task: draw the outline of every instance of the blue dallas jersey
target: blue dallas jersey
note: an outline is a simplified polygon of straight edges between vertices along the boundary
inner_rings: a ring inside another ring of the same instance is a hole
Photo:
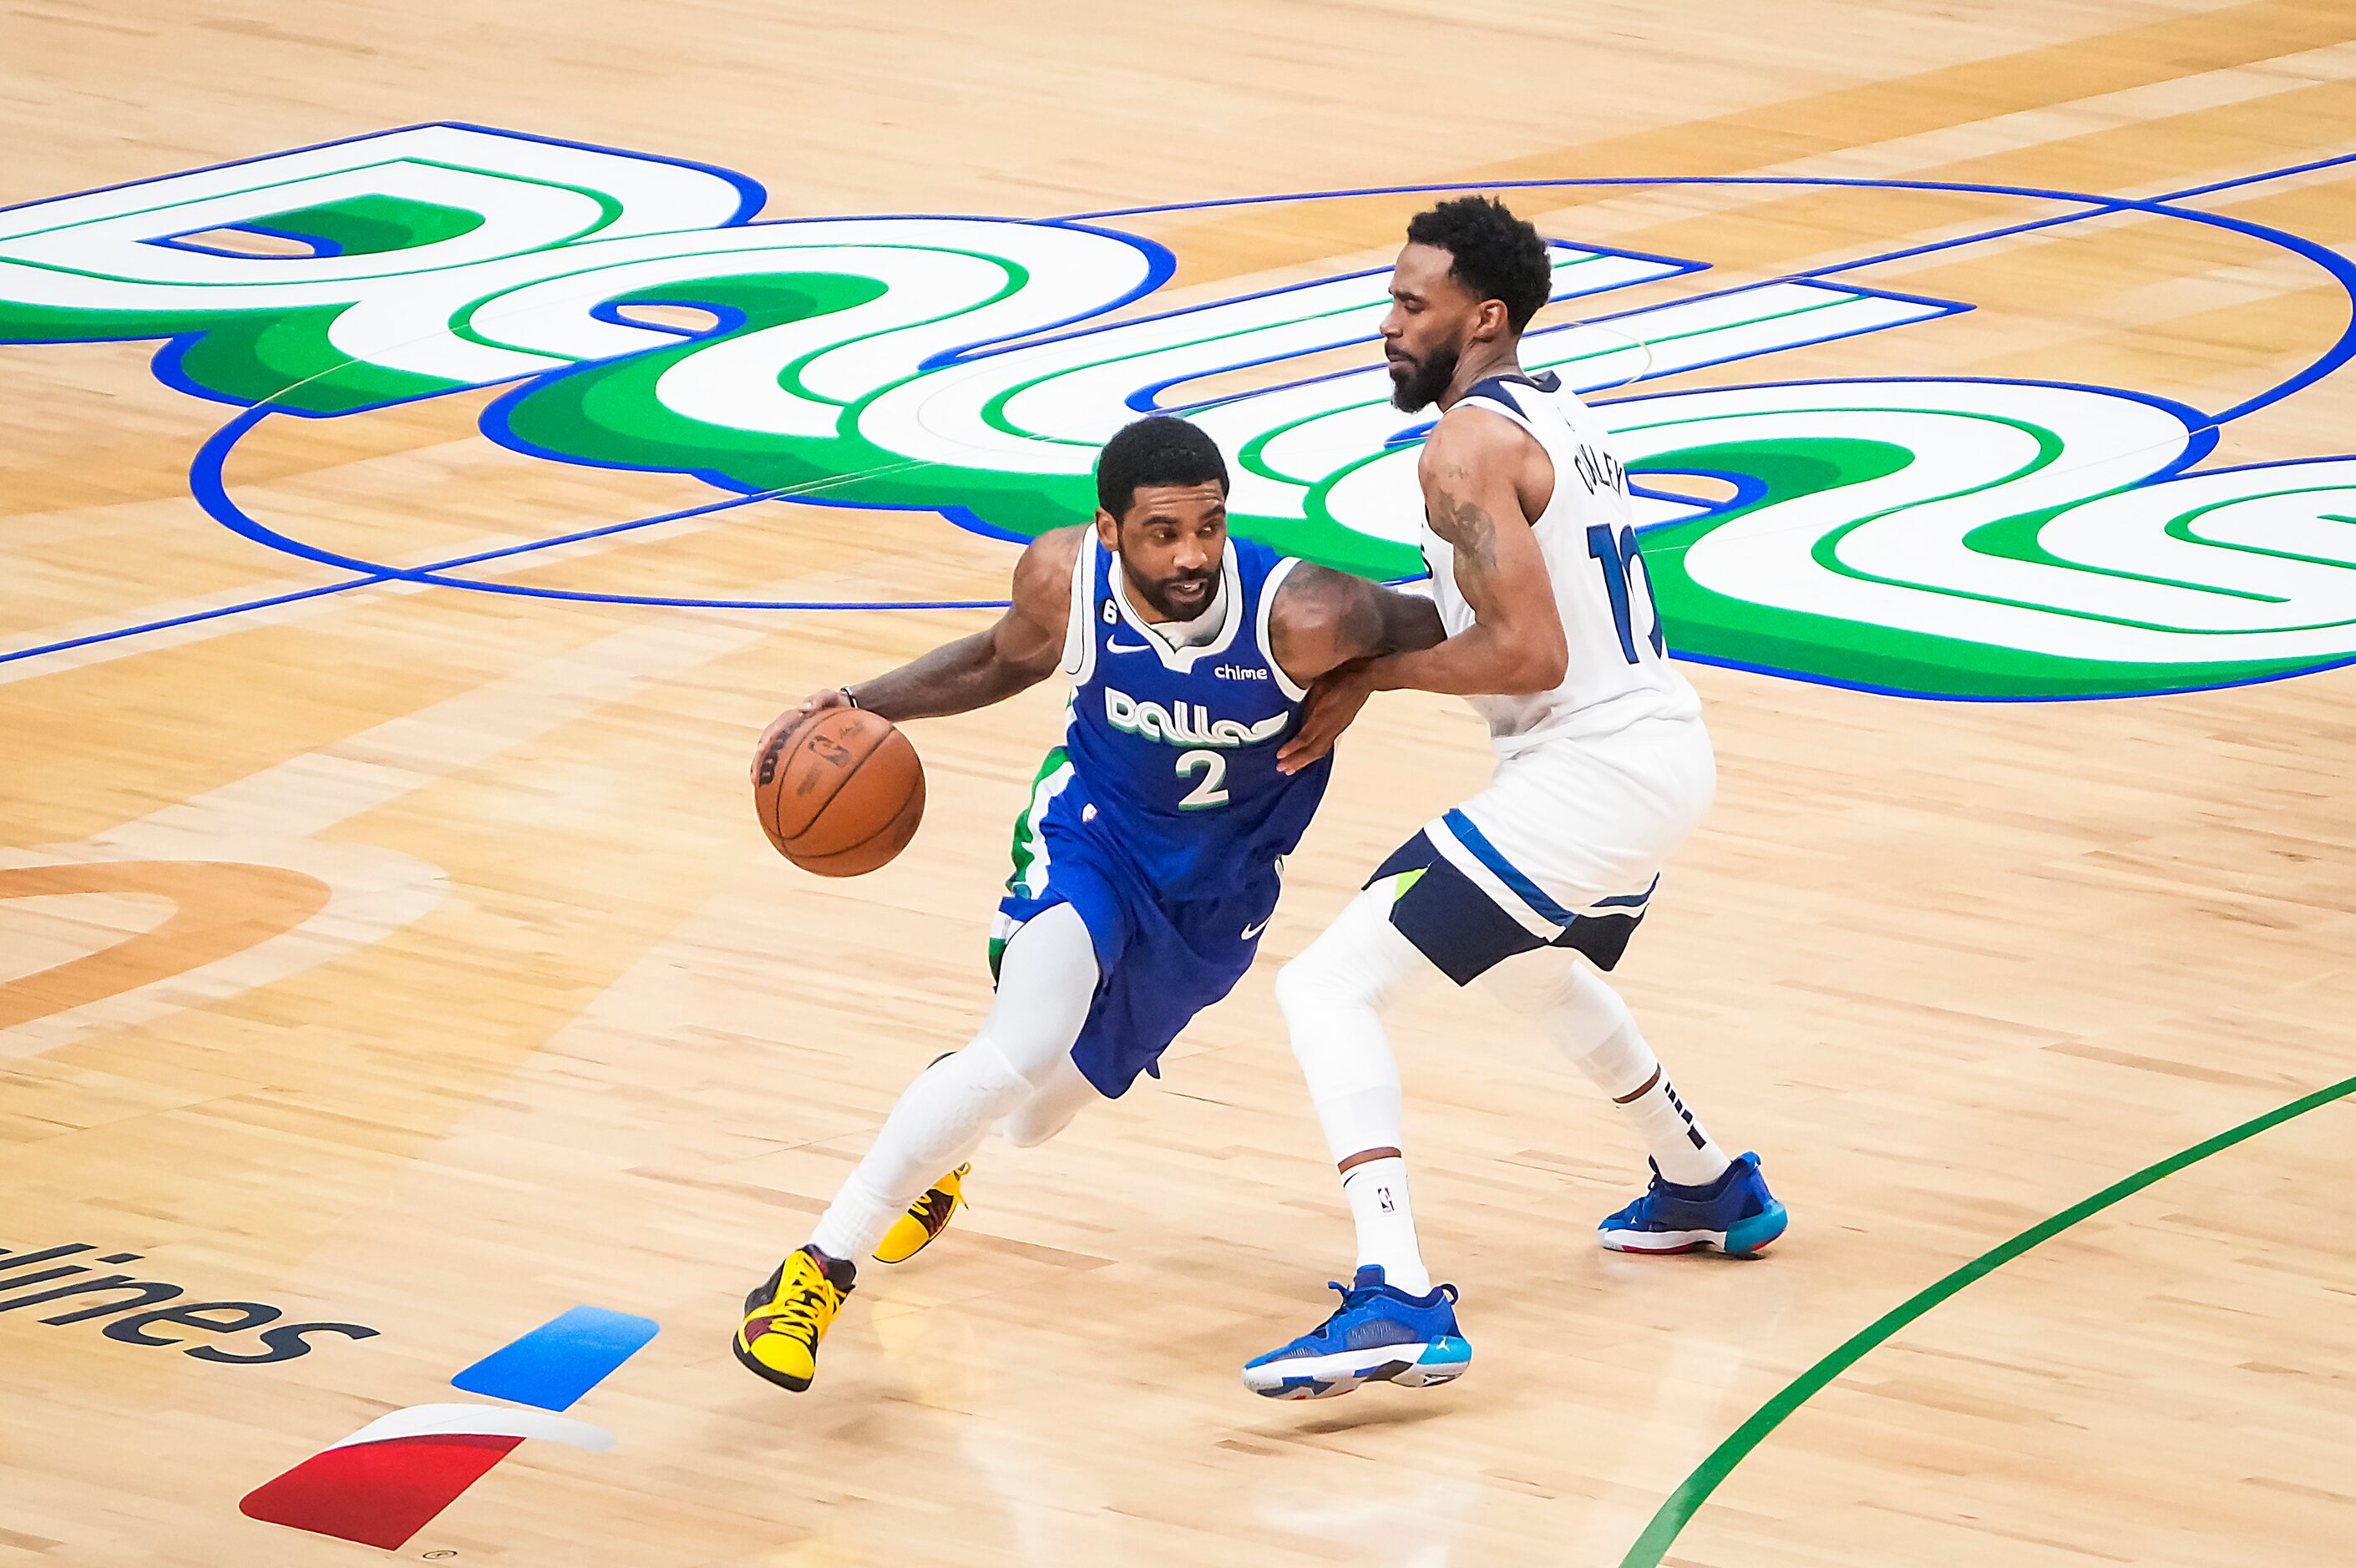
[[[1194,1015],[1226,995],[1248,966],[1280,895],[1278,860],[1296,845],[1325,790],[1330,758],[1289,777],[1276,769],[1276,751],[1298,729],[1302,695],[1268,654],[1269,611],[1280,586],[1298,562],[1249,541],[1230,540],[1224,559],[1224,614],[1215,635],[1202,646],[1174,650],[1138,618],[1120,586],[1119,562],[1089,531],[1076,564],[1065,667],[1075,682],[1066,742],[1048,756],[1016,827],[1012,871],[993,932],[993,961],[1024,923],[1058,903],[1074,907],[1087,926],[1099,964],[1100,984],[1071,1056],[1102,1093],[1116,1097],[1157,1060]]]
[[[1298,729],[1303,692],[1287,677],[1268,649],[1270,610],[1280,585],[1299,561],[1254,542],[1229,539],[1224,563],[1226,615],[1207,644],[1174,650],[1138,617],[1120,584],[1120,560],[1090,532],[1077,566],[1064,668],[1075,680],[1066,752],[1096,816],[1149,884],[1165,898],[1220,898],[1262,882],[1273,874],[1276,859],[1292,850],[1317,808],[1330,773],[1330,757],[1292,776],[1277,770],[1277,749]]]

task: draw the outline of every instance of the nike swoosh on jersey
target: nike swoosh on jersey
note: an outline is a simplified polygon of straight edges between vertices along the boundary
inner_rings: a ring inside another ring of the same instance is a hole
[[[1104,645],[1108,652],[1119,654],[1151,652],[1151,646],[1145,644],[1127,645],[1121,644],[1115,640],[1108,638]]]

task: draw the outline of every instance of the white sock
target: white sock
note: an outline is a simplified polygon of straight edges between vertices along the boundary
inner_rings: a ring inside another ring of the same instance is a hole
[[[1616,1097],[1614,1102],[1631,1114],[1646,1143],[1653,1160],[1665,1180],[1680,1186],[1708,1187],[1716,1183],[1730,1166],[1730,1158],[1713,1142],[1687,1106],[1665,1070],[1656,1068],[1644,1086],[1628,1097]]]
[[[1537,1020],[1543,1033],[1631,1116],[1665,1180],[1682,1186],[1707,1186],[1719,1179],[1730,1163],[1682,1099],[1619,993],[1585,964],[1572,964],[1549,987]],[[1526,1003],[1530,994],[1525,987],[1515,998]]]
[[[1066,1062],[1091,1004],[1099,976],[1091,941],[1076,910],[1057,904],[1024,924],[1010,940],[1001,958],[998,996],[981,1029],[966,1048],[929,1066],[903,1093],[873,1141],[811,1233],[810,1243],[829,1257],[854,1261],[866,1258],[893,1223],[935,1179],[968,1160],[992,1125],[1025,1105],[1044,1085],[1063,1083],[1058,1063]]]
[[[1280,972],[1276,987],[1294,1050],[1336,1166],[1371,1151],[1378,1157],[1354,1166],[1342,1176],[1357,1229],[1360,1264],[1380,1264],[1389,1283],[1419,1295],[1431,1288],[1417,1242],[1401,1140],[1401,1095],[1397,1063],[1381,1023],[1379,1011],[1407,981],[1436,970],[1387,920],[1392,895],[1387,883],[1360,893],[1303,954]]]
[[[1387,1157],[1363,1162],[1342,1175],[1356,1231],[1359,1265],[1380,1264],[1389,1284],[1416,1296],[1429,1292],[1432,1285],[1420,1255],[1413,1218],[1408,1167],[1403,1157]]]

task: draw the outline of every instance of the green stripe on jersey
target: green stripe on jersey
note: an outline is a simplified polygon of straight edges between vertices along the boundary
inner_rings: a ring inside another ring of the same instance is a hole
[[[1041,826],[1049,805],[1073,775],[1066,748],[1059,745],[1048,752],[1033,779],[1027,805],[1015,822],[1012,846],[1012,870],[1006,885],[1009,893],[1034,896],[1044,889],[1048,858]]]

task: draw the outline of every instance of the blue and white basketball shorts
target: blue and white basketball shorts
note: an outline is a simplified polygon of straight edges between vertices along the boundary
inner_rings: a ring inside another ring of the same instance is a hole
[[[1071,1055],[1077,1069],[1106,1097],[1120,1097],[1141,1072],[1159,1077],[1158,1059],[1196,1014],[1226,997],[1249,967],[1280,889],[1273,866],[1239,893],[1183,900],[1156,891],[1119,848],[1105,819],[1090,816],[1076,787],[1055,796],[1018,825],[1015,873],[992,930],[992,974],[1005,942],[1029,919],[1061,902],[1073,906],[1089,932],[1100,972],[1099,987]]]
[[[1604,737],[1550,740],[1503,757],[1488,788],[1432,821],[1383,862],[1365,886],[1390,885],[1392,923],[1448,977],[1463,986],[1507,957],[1549,946],[1573,949],[1606,971],[1616,965],[1649,905],[1665,859],[1698,823],[1715,793],[1715,763],[1707,731],[1698,720],[1655,719]]]

